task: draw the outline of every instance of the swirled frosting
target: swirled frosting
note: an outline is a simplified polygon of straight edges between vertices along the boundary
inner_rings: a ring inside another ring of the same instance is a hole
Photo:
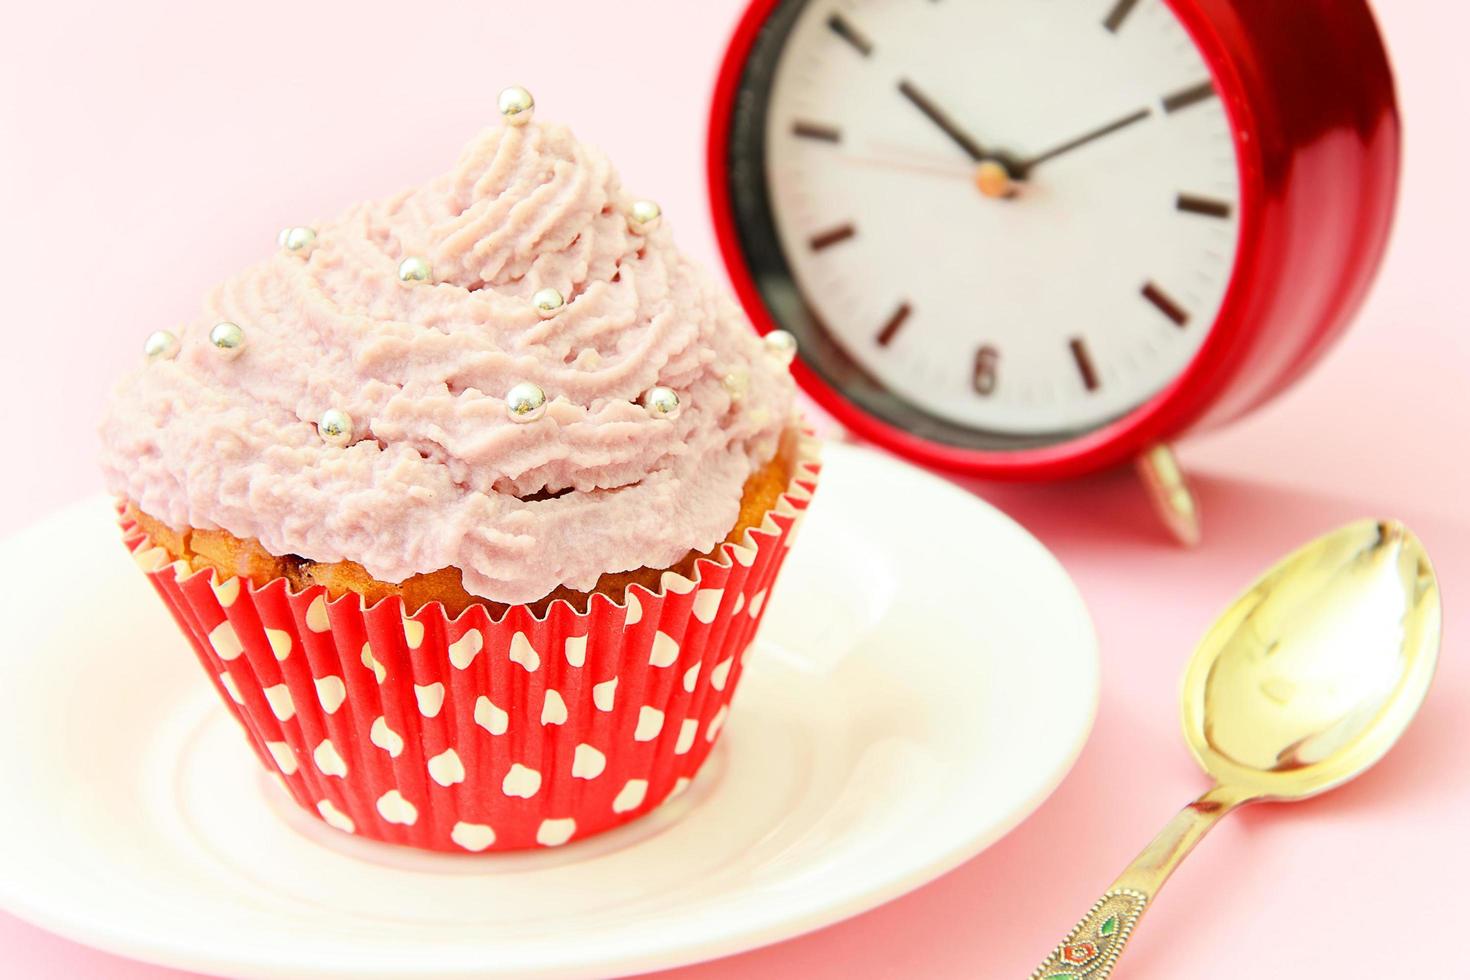
[[[643,235],[631,229],[627,215],[632,202],[603,154],[576,141],[565,127],[534,123],[488,130],[469,145],[453,171],[407,193],[352,208],[337,221],[321,224],[309,255],[283,249],[219,286],[181,332],[178,356],[149,362],[119,383],[101,427],[107,486],[165,523],[255,538],[270,552],[323,562],[354,560],[383,582],[457,566],[468,591],[499,602],[530,602],[561,586],[588,591],[605,572],[669,565],[722,539],[735,522],[746,477],[771,457],[792,412],[793,385],[781,361],[769,356],[729,297],[675,249],[666,224]],[[544,417],[525,424],[509,420],[504,395],[522,380],[540,385],[548,400]],[[344,448],[326,444],[316,422],[331,407],[352,416],[355,440]],[[223,356],[207,340],[212,325],[226,319],[243,327],[247,345],[234,359]],[[655,384],[675,389],[682,407],[674,419],[652,417],[638,399]],[[407,255],[430,261],[432,282],[402,284],[395,270]],[[549,285],[568,300],[554,317],[539,317],[530,297]]]

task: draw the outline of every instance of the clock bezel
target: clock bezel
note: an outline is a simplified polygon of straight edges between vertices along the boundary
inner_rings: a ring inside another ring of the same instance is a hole
[[[992,478],[1047,479],[1077,475],[1121,462],[1187,431],[1230,420],[1280,393],[1325,350],[1359,305],[1381,257],[1390,224],[1399,173],[1399,123],[1391,73],[1379,34],[1364,0],[1301,0],[1284,8],[1270,0],[1164,0],[1192,37],[1214,80],[1232,129],[1240,178],[1240,215],[1236,258],[1226,296],[1205,340],[1188,365],[1155,395],[1111,422],[1060,441],[1011,449],[972,449],[924,438],[872,415],[800,360],[792,366],[798,381],[816,402],[855,434],[933,467]],[[707,173],[716,237],[737,295],[760,333],[778,328],[742,248],[730,187],[730,131],[752,48],[771,16],[783,4],[806,0],[753,0],[735,29],[717,80],[709,130]]]

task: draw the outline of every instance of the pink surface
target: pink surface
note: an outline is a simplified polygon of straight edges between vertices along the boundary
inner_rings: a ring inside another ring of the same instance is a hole
[[[892,905],[799,940],[679,972],[684,977],[855,975],[1023,977],[1153,832],[1204,785],[1179,741],[1175,693],[1184,658],[1212,615],[1266,563],[1311,535],[1357,515],[1403,517],[1427,542],[1444,582],[1448,635],[1441,671],[1421,717],[1384,764],[1355,784],[1305,805],[1251,809],[1223,824],[1182,869],[1140,931],[1125,968],[1130,976],[1382,978],[1442,972],[1462,923],[1470,854],[1462,835],[1470,788],[1463,757],[1470,670],[1460,652],[1458,624],[1470,617],[1470,528],[1464,434],[1470,430],[1470,304],[1463,289],[1470,139],[1463,127],[1463,43],[1470,16],[1460,7],[1386,0],[1379,11],[1398,70],[1408,143],[1402,209],[1385,272],[1356,327],[1322,367],[1285,398],[1241,425],[1182,447],[1203,496],[1207,542],[1191,555],[1162,543],[1128,473],[1051,488],[986,487],[983,494],[1029,526],[1069,566],[1091,607],[1103,641],[1104,688],[1096,732],[1072,775],[1030,822],[960,870]],[[256,4],[237,22],[208,9],[139,4],[93,11],[60,1],[0,40],[0,205],[10,231],[0,242],[9,291],[4,331],[12,374],[0,397],[12,455],[33,462],[0,490],[0,531],[98,489],[92,434],[105,386],[151,328],[176,322],[208,287],[257,256],[281,224],[411,182],[456,150],[468,127],[489,119],[499,86],[518,79],[618,162],[626,183],[656,194],[696,258],[714,264],[700,172],[707,83],[738,0],[591,5],[566,2],[531,4],[414,5],[366,15],[361,5]],[[31,977],[179,975],[89,951],[0,914],[7,972]],[[392,52],[364,72],[363,50]]]

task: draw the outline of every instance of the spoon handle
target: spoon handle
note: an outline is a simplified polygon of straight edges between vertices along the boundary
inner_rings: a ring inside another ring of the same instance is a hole
[[[1107,980],[1145,910],[1169,876],[1195,845],[1222,817],[1249,799],[1250,795],[1218,785],[1184,808],[1133,861],[1067,936],[1031,975],[1031,980]]]

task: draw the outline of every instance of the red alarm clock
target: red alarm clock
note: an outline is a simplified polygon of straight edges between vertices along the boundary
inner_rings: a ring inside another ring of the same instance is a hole
[[[1166,442],[1188,432],[1229,421],[1281,392],[1326,350],[1359,305],[1379,263],[1391,222],[1399,171],[1400,127],[1390,66],[1364,0],[756,0],[740,21],[719,75],[710,128],[708,172],[716,229],[738,295],[761,332],[784,328],[800,341],[797,378],[816,401],[853,432],[915,460],[956,473],[1030,481],[1073,476],[1134,458],[1169,526],[1182,541],[1198,537],[1197,509]]]

